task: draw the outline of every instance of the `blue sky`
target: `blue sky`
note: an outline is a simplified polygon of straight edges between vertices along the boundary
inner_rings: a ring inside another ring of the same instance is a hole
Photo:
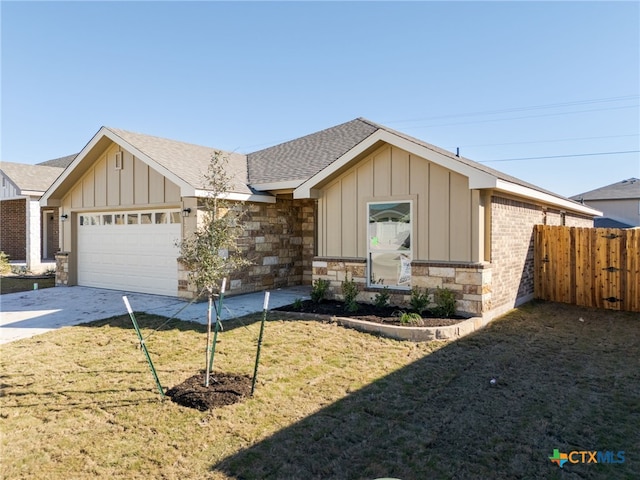
[[[640,4],[636,2],[100,2],[1,2],[2,52],[1,161],[35,163],[78,152],[103,125],[246,153],[339,124],[361,116],[460,154],[560,194],[573,195],[640,174]]]

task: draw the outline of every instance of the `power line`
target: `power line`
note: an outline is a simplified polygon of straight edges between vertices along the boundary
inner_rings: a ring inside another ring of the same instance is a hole
[[[504,162],[511,161],[521,161],[543,159],[567,158],[572,157],[598,156],[599,155],[615,155],[635,153],[639,153],[640,150],[632,150],[630,151],[604,152],[592,153],[570,154],[565,155],[547,156],[531,157],[513,158],[501,159],[478,161],[478,163]]]
[[[501,113],[511,113],[521,111],[537,110],[544,109],[571,106],[613,102],[630,100],[639,98],[640,95],[629,95],[625,96],[611,97],[606,98],[582,100],[576,101],[537,105],[521,107],[515,107],[503,109],[482,111],[477,112],[453,114],[417,118],[405,120],[390,121],[384,122],[390,124],[407,123],[450,118],[465,117],[483,115],[493,115]]]
[[[636,134],[615,135],[603,136],[579,137],[568,138],[558,139],[538,140],[515,142],[510,142],[486,144],[482,144],[460,145],[459,148],[480,147],[500,146],[515,145],[528,144],[551,143],[557,143],[570,141],[591,140],[614,138],[631,137],[636,137],[640,136],[637,132]]]
[[[579,113],[588,113],[601,111],[614,110],[633,108],[638,108],[640,105],[630,105],[628,106],[615,107],[596,109],[580,110],[576,111],[562,112],[534,115],[528,115],[517,117],[507,117],[496,119],[477,120],[473,121],[425,125],[420,125],[408,127],[403,127],[404,130],[450,126],[464,125],[515,120],[521,119],[536,118],[556,116],[567,115]]]

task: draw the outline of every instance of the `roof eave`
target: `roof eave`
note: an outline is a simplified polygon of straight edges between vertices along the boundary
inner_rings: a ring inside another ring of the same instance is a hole
[[[108,128],[103,126],[99,130],[79,153],[72,162],[44,193],[40,200],[41,206],[54,206],[59,205],[59,202],[64,194],[78,179],[75,171],[83,162],[88,155],[99,143],[105,139],[111,140],[114,143],[121,146],[131,153],[136,157],[149,165],[171,181],[179,186],[181,192],[181,196],[195,196],[195,187],[186,182],[182,179],[147,155],[143,152]]]
[[[260,203],[276,203],[276,197],[269,195],[253,194],[230,192],[219,196],[219,198],[223,198],[227,200],[237,201],[244,202],[246,201]],[[203,198],[212,198],[214,194],[210,191],[200,189],[196,189],[193,196]]]
[[[590,216],[599,217],[604,214],[600,211],[565,198],[559,197],[524,186],[498,179],[497,181],[496,190],[539,201],[548,204],[556,206],[562,209],[569,210]]]
[[[348,166],[352,161],[377,144],[382,142],[393,145],[406,151],[426,159],[465,176],[469,179],[469,188],[474,189],[495,188],[497,180],[495,176],[486,173],[460,162],[437,151],[433,150],[388,131],[380,129],[371,135],[348,151],[324,169],[300,185],[294,192],[294,198],[316,198],[315,190],[317,186]]]
[[[299,187],[305,180],[303,179],[295,179],[297,180],[282,181],[278,182],[258,183],[249,185],[255,190],[264,192],[279,191],[288,191],[293,190]]]

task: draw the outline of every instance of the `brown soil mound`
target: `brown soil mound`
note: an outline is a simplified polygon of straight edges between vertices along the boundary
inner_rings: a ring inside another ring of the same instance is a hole
[[[166,394],[173,401],[183,406],[203,411],[239,402],[250,396],[251,388],[251,377],[244,375],[218,373],[210,375],[210,383],[209,387],[205,387],[205,373],[204,372],[189,378],[182,383],[168,390]]]

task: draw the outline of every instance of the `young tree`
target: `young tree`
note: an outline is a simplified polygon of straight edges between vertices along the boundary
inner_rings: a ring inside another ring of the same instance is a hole
[[[180,253],[180,260],[189,272],[188,277],[200,294],[207,293],[209,305],[207,319],[206,373],[205,386],[209,386],[210,368],[210,352],[213,299],[219,289],[218,285],[233,272],[252,263],[237,250],[237,241],[243,233],[242,219],[246,212],[244,203],[228,200],[228,194],[233,186],[231,177],[228,172],[229,159],[223,152],[214,151],[205,178],[208,194],[201,202],[196,230],[179,243]]]

